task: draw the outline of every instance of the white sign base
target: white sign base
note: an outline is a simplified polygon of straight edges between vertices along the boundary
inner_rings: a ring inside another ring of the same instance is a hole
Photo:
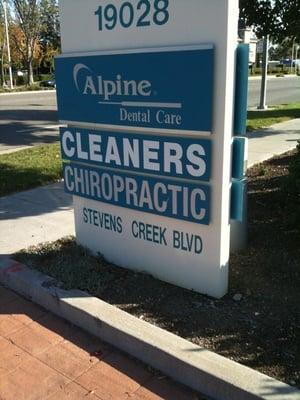
[[[109,0],[105,1],[93,0],[60,0],[62,43],[63,54],[92,52],[97,51],[188,45],[197,45],[212,44],[215,49],[215,60],[213,106],[213,132],[208,138],[212,140],[212,177],[209,183],[211,190],[211,218],[208,226],[153,215],[76,197],[74,199],[77,242],[89,248],[95,253],[101,253],[108,260],[117,265],[148,273],[162,280],[218,298],[226,294],[228,285],[228,270],[230,239],[230,214],[231,158],[231,144],[233,125],[234,85],[235,69],[235,51],[237,44],[238,0],[173,0],[168,2],[169,20],[164,25],[152,24],[147,27],[138,27],[134,24],[126,29],[117,24],[114,29],[99,31],[99,22],[94,12],[100,13],[99,6],[113,5],[119,9],[122,4],[122,0]],[[110,229],[110,216],[120,217],[122,221],[122,232],[118,233]],[[142,237],[135,238],[132,232],[132,225],[134,221],[145,229],[147,240]],[[100,212],[108,215],[108,221],[104,229],[97,226]],[[84,221],[84,209],[93,210],[92,223]],[[202,252],[197,251],[196,241],[202,242]],[[178,249],[174,237],[174,232],[179,232]],[[139,0],[131,0],[132,5],[137,9]],[[164,237],[159,229],[166,229]],[[167,243],[156,243],[160,240]],[[154,18],[151,13],[150,20]],[[85,127],[91,129],[90,125]]]

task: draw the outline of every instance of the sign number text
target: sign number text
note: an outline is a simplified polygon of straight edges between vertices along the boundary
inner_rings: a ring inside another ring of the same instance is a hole
[[[99,31],[108,30],[112,30],[119,24],[124,28],[128,28],[132,26],[142,27],[146,27],[152,24],[159,25],[159,26],[164,25],[168,22],[170,17],[169,12],[169,0],[140,0],[135,7],[128,1],[124,2],[118,7],[112,4],[109,4],[105,6],[101,6],[95,11],[95,15],[98,16],[98,27]]]

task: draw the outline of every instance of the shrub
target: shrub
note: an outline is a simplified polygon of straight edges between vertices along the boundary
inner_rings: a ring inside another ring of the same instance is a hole
[[[27,80],[27,77],[23,76],[17,76],[16,79],[16,85],[19,86],[25,85]]]
[[[38,74],[40,75],[36,75],[35,78],[38,81],[46,81],[51,79],[52,78],[52,74]]]
[[[34,91],[39,90],[41,89],[39,84],[37,83],[33,83],[35,84],[29,85],[26,86],[26,90],[30,91]]]

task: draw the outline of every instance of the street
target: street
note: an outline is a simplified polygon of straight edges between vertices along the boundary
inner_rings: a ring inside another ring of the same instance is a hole
[[[274,105],[290,103],[300,102],[300,77],[286,77],[280,78],[272,78],[268,79],[267,88],[267,105]],[[248,103],[248,107],[255,107],[259,105],[260,97],[260,93],[261,79],[249,79],[249,88]]]
[[[52,143],[58,140],[58,121],[56,99],[56,95],[55,91],[32,92],[4,95],[0,95],[0,152],[27,146],[44,143]],[[300,102],[300,77],[286,77],[282,78],[272,78],[268,80],[267,104],[272,105],[296,102]],[[249,89],[248,104],[249,108],[255,107],[259,104],[261,79],[249,79]]]
[[[54,91],[48,92],[36,92],[18,93],[14,94],[0,95],[0,150],[1,152],[27,146],[31,146],[36,144],[51,143],[58,140],[58,122],[56,100],[56,94]]]

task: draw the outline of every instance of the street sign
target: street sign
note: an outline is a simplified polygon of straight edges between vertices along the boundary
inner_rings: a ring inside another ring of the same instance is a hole
[[[59,117],[62,123],[91,123],[106,129],[113,128],[121,130],[132,128],[152,132],[184,133],[191,134],[211,133],[212,127],[212,105],[214,64],[213,59],[213,48],[209,45],[178,48],[168,48],[149,51],[126,51],[119,53],[102,53],[90,55],[66,56],[56,58],[56,79]]]
[[[167,282],[219,298],[227,292],[230,231],[231,153],[232,145],[235,66],[235,53],[237,45],[238,0],[126,0],[60,0],[62,45],[63,55],[56,60],[57,90],[60,119],[69,125],[61,131],[61,139],[66,190],[74,195],[76,241],[118,266],[146,272]]]

